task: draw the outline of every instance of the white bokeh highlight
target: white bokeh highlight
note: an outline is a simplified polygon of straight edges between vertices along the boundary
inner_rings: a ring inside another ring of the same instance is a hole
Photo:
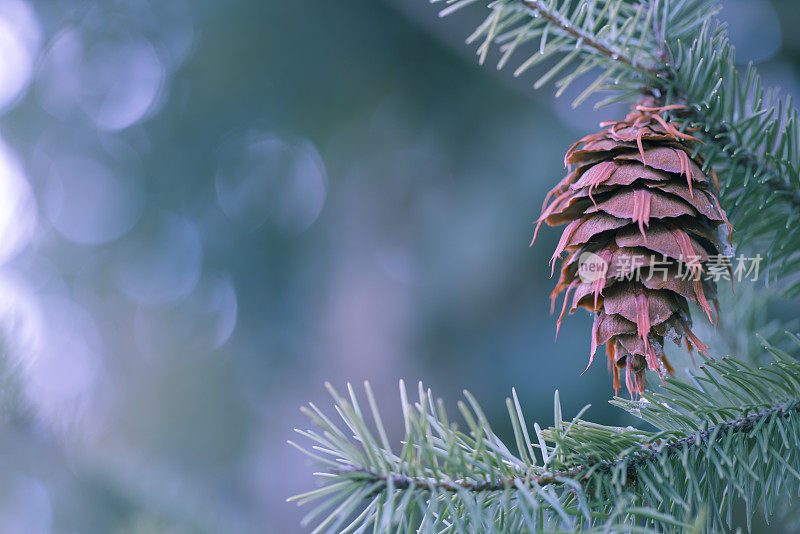
[[[8,261],[20,252],[28,243],[36,230],[37,222],[37,208],[31,188],[16,157],[4,143],[0,140],[0,265]]]
[[[129,231],[139,219],[144,205],[144,194],[138,181],[118,175],[98,162],[89,159],[71,157],[54,161],[44,194],[44,207],[50,222],[59,233],[74,242],[87,245],[103,244],[118,238]]]
[[[41,29],[34,13],[29,4],[20,0],[1,0],[0,5],[0,49],[2,53],[0,57],[0,111],[7,109],[22,95],[30,82],[33,72],[33,68],[41,43]]]
[[[88,46],[81,30],[68,27],[53,38],[41,62],[37,92],[41,105],[55,116],[65,117],[76,107],[83,111],[86,117],[100,130],[116,131],[126,128],[144,119],[154,108],[165,82],[165,70],[152,44],[141,36],[120,36],[114,39],[106,39]]]
[[[40,350],[28,354],[21,367],[25,377],[25,387],[29,399],[42,417],[57,426],[72,425],[90,401],[99,375],[102,346],[99,332],[90,314],[74,301],[60,295],[43,295],[36,300],[42,318],[40,334]]]

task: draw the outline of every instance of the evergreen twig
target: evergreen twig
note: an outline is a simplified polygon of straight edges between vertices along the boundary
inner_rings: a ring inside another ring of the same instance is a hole
[[[800,410],[800,397],[792,402],[781,403],[756,413],[749,414],[698,432],[662,443],[655,447],[647,444],[623,457],[573,467],[553,473],[512,478],[494,481],[454,480],[439,480],[421,477],[413,477],[398,473],[374,473],[361,466],[347,465],[333,471],[338,475],[358,474],[363,482],[371,484],[379,483],[383,486],[390,483],[396,489],[436,490],[450,492],[468,491],[475,492],[488,492],[503,491],[518,485],[543,487],[548,485],[561,484],[561,480],[567,478],[577,480],[583,484],[588,480],[581,475],[589,471],[609,472],[616,464],[627,463],[629,480],[634,481],[636,477],[636,466],[651,461],[657,461],[662,456],[669,456],[685,446],[691,450],[706,446],[711,436],[719,437],[726,436],[730,433],[749,433],[763,421],[773,417],[789,417]]]
[[[465,433],[449,420],[442,404],[420,385],[418,402],[411,404],[401,386],[405,432],[399,452],[394,452],[367,384],[368,412],[363,411],[351,386],[347,399],[331,389],[344,425],[340,427],[313,405],[305,410],[318,428],[299,432],[316,444],[315,451],[306,450],[323,468],[323,487],[295,498],[299,503],[322,499],[322,508],[312,511],[309,521],[324,513],[319,531],[338,531],[347,520],[351,531],[372,526],[380,532],[418,528],[423,532],[496,531],[590,530],[614,528],[632,532],[662,528],[666,524],[687,528],[699,518],[712,532],[730,528],[733,509],[738,499],[745,501],[748,521],[759,503],[768,515],[777,496],[798,492],[800,477],[800,363],[783,351],[767,345],[776,362],[760,369],[731,358],[705,362],[691,385],[669,378],[661,388],[637,401],[615,399],[612,403],[656,427],[655,432],[598,425],[577,417],[563,421],[557,393],[555,426],[542,430],[535,424],[531,435],[515,394],[507,401],[516,443],[516,452],[494,433],[476,400],[468,394],[460,410],[468,429]],[[800,338],[789,335],[800,346]]]
[[[563,16],[556,10],[548,7],[546,3],[541,0],[519,0],[521,4],[527,8],[533,17],[540,16],[579,41],[593,48],[599,53],[616,62],[622,63],[639,70],[655,74],[654,68],[642,65],[639,60],[628,56],[626,52],[618,48],[612,43],[607,43],[586,31],[573,25],[568,18]]]

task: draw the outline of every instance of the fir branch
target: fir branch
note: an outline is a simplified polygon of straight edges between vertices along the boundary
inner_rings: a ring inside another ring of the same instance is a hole
[[[392,451],[368,385],[367,394],[374,424],[369,424],[351,386],[347,400],[332,389],[344,427],[336,425],[314,406],[306,410],[319,429],[299,432],[316,443],[315,452],[308,451],[324,468],[325,487],[294,498],[302,503],[321,498],[336,513],[326,515],[319,530],[337,531],[348,519],[350,531],[373,526],[379,531],[413,528],[441,532],[465,530],[510,531],[577,530],[619,528],[633,532],[672,525],[688,529],[699,516],[707,528],[717,531],[730,527],[735,497],[744,499],[749,519],[759,500],[768,516],[777,495],[797,491],[800,475],[800,363],[781,350],[768,346],[777,361],[760,369],[729,358],[705,363],[691,385],[669,379],[663,387],[635,402],[616,398],[612,403],[658,428],[656,432],[598,425],[579,418],[563,421],[557,393],[555,426],[543,431],[535,424],[532,441],[516,395],[507,401],[516,443],[516,453],[493,432],[479,405],[470,395],[459,408],[469,430],[462,432],[448,419],[443,407],[420,385],[418,402],[410,404],[402,387],[405,434],[399,454]]]
[[[589,471],[597,471],[609,473],[615,465],[625,463],[628,468],[628,478],[632,481],[636,480],[636,467],[647,462],[656,461],[662,456],[673,454],[684,447],[691,449],[707,446],[710,436],[722,437],[732,433],[740,433],[747,434],[764,421],[774,417],[787,418],[800,411],[800,397],[791,403],[782,403],[752,414],[747,414],[708,429],[662,443],[655,447],[647,444],[625,456],[608,461],[595,462],[552,473],[511,478],[498,481],[450,480],[439,480],[420,477],[413,477],[398,473],[374,473],[361,466],[348,465],[333,471],[338,475],[357,474],[364,483],[377,484],[382,487],[389,484],[400,490],[414,489],[422,491],[438,490],[444,492],[458,492],[463,490],[473,492],[490,492],[503,491],[518,485],[543,487],[548,485],[561,484],[561,480],[567,478],[577,480],[584,484],[588,480],[581,475]]]
[[[573,37],[577,42],[581,42],[593,48],[599,53],[616,62],[620,62],[640,71],[655,73],[654,69],[643,65],[633,57],[628,57],[627,53],[611,43],[607,43],[598,37],[572,24],[569,19],[541,0],[519,0],[522,5],[526,7],[532,16],[536,17],[540,16]]]
[[[800,277],[795,276],[800,263],[800,119],[789,97],[779,98],[776,91],[763,88],[752,64],[743,73],[737,69],[724,26],[716,21],[717,0],[585,0],[496,0],[488,3],[491,13],[467,42],[482,40],[478,50],[482,63],[494,43],[502,54],[497,67],[508,65],[512,55],[527,48],[529,53],[514,73],[515,77],[544,62],[553,64],[534,83],[535,89],[553,80],[558,96],[577,80],[595,73],[572,105],[576,105],[598,92],[611,93],[596,106],[638,99],[643,91],[652,95],[662,104],[679,103],[687,106],[685,113],[673,112],[673,118],[684,120],[687,128],[699,128],[698,136],[705,144],[697,149],[704,162],[704,170],[717,169],[722,187],[721,201],[737,229],[737,242],[765,255],[771,280],[784,279],[786,296],[800,295]],[[444,15],[477,0],[449,0]]]
[[[579,466],[571,469],[550,474],[534,475],[523,477],[516,477],[495,481],[477,481],[464,479],[450,480],[439,480],[420,477],[413,477],[398,473],[378,473],[372,472],[361,466],[348,465],[334,471],[339,475],[359,474],[363,481],[370,484],[377,483],[384,485],[391,484],[396,489],[415,489],[425,491],[435,490],[456,493],[463,490],[473,492],[488,492],[503,491],[519,484],[529,487],[536,484],[541,487],[560,483],[559,478],[580,478],[581,473],[585,472],[587,467]]]

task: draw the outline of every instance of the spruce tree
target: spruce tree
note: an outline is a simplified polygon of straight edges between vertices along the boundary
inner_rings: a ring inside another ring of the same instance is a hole
[[[552,260],[564,260],[553,298],[565,291],[561,315],[586,307],[594,316],[590,360],[604,343],[617,390],[621,372],[632,398],[613,397],[611,403],[643,422],[643,429],[604,426],[584,419],[585,409],[573,417],[564,417],[556,390],[553,425],[546,428],[526,420],[515,391],[506,401],[514,435],[513,444],[501,441],[471,394],[458,406],[461,424],[454,423],[439,400],[420,384],[413,400],[401,381],[400,394],[405,434],[400,444],[390,443],[369,384],[360,399],[352,385],[344,396],[330,387],[338,416],[334,418],[312,404],[303,409],[314,424],[295,445],[318,463],[322,486],[291,500],[317,503],[305,520],[317,532],[598,532],[731,531],[735,509],[742,507],[748,526],[757,510],[768,518],[789,509],[800,486],[800,337],[788,332],[776,343],[756,336],[755,320],[770,300],[800,295],[800,144],[797,113],[789,97],[762,86],[755,68],[738,69],[715,0],[493,0],[443,0],[443,16],[470,5],[489,14],[469,39],[483,63],[493,46],[500,50],[499,68],[516,63],[515,75],[539,68],[537,87],[553,82],[558,96],[574,82],[584,86],[573,105],[601,93],[597,106],[626,101],[633,110],[570,147],[566,155],[567,175],[547,196],[538,224],[568,224]],[[738,252],[760,254],[772,289],[719,311],[712,274],[732,270],[728,238]],[[666,339],[700,349],[696,368],[687,379],[674,377],[662,348]],[[689,303],[718,328],[718,337],[741,354],[713,355],[692,330]],[[587,257],[604,265],[600,276],[583,277],[580,270]],[[644,384],[648,367],[662,379]],[[634,253],[642,253],[644,263],[630,261]]]

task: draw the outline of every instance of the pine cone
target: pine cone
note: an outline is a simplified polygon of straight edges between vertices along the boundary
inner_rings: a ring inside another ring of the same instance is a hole
[[[566,292],[555,335],[566,312],[583,307],[595,313],[588,370],[598,346],[605,343],[615,391],[620,387],[620,373],[624,369],[627,388],[632,396],[644,392],[646,367],[662,377],[673,371],[663,352],[664,337],[685,344],[691,355],[693,345],[707,355],[707,348],[692,332],[688,301],[698,304],[712,323],[717,312],[716,285],[705,276],[708,259],[719,258],[726,247],[718,240],[716,228],[725,223],[729,236],[732,228],[701,169],[702,161],[691,156],[694,137],[678,130],[677,124],[663,119],[661,113],[682,107],[675,105],[657,108],[649,98],[637,104],[624,120],[602,123],[603,130],[577,141],[565,155],[565,167],[576,166],[547,196],[534,233],[534,240],[543,221],[552,226],[568,223],[550,263],[554,272],[556,259],[567,252],[556,288],[551,295],[551,312],[561,291]]]

